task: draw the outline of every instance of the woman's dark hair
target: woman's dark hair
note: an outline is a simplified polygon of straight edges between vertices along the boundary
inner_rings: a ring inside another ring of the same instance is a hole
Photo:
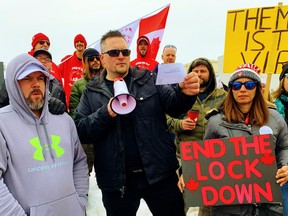
[[[248,123],[252,125],[257,125],[261,126],[265,125],[268,121],[269,115],[268,107],[262,93],[262,89],[260,85],[257,85],[256,90],[255,96],[253,100],[252,105],[249,112],[250,114],[250,118]],[[224,107],[224,113],[226,117],[228,122],[237,122],[244,121],[244,115],[239,108],[239,106],[236,101],[233,95],[232,90],[233,89],[229,88],[228,93],[223,103]]]

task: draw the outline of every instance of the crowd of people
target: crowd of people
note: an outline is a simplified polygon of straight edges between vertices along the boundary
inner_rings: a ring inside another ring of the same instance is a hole
[[[123,35],[118,30],[111,30],[102,36],[99,50],[87,47],[87,41],[82,34],[75,35],[74,42],[75,52],[62,58],[61,63],[57,66],[52,60],[52,55],[49,51],[51,43],[48,36],[42,33],[37,33],[32,37],[31,50],[27,53],[18,55],[7,65],[6,76],[0,91],[0,215],[28,215],[32,216],[63,215],[85,215],[89,186],[89,177],[94,167],[98,186],[102,193],[102,200],[107,216],[121,215],[136,216],[141,198],[145,200],[149,209],[154,216],[185,216],[190,205],[185,204],[183,193],[186,186],[181,168],[181,155],[180,148],[181,142],[256,135],[269,133],[275,142],[275,152],[277,168],[274,174],[282,193],[282,202],[256,203],[213,206],[199,206],[199,216],[288,215],[288,119],[288,65],[283,65],[283,70],[279,77],[279,87],[271,96],[269,101],[264,98],[263,83],[259,75],[260,70],[255,64],[247,63],[240,66],[236,66],[225,89],[217,87],[217,78],[212,64],[208,59],[201,57],[192,61],[182,82],[156,86],[157,75],[161,72],[159,64],[175,64],[178,50],[175,45],[168,44],[164,46],[161,57],[164,62],[160,63],[152,58],[149,38],[143,35],[138,38],[136,47],[137,59],[130,60],[131,52]],[[122,78],[130,95],[135,98],[137,104],[133,111],[126,114],[118,114],[111,106],[115,90],[114,81]]]

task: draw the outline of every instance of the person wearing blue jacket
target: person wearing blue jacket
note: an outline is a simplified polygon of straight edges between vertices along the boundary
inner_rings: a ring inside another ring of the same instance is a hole
[[[172,116],[176,116],[187,111],[194,103],[199,90],[199,77],[193,72],[186,76],[183,82],[174,87],[170,85],[156,85],[156,74],[146,69],[140,69],[136,67],[130,67],[130,51],[123,35],[118,31],[110,31],[102,36],[100,44],[101,48],[101,61],[105,69],[101,72],[100,76],[88,83],[83,93],[76,111],[75,121],[81,142],[94,144],[94,165],[98,185],[102,192],[102,200],[108,216],[120,215],[135,216],[139,206],[141,197],[145,200],[150,210],[154,216],[184,216],[184,203],[182,195],[177,187],[178,177],[176,171],[179,166],[176,156],[176,148],[166,123],[166,113]],[[129,92],[136,100],[136,108],[130,113],[123,115],[115,113],[110,106],[114,94],[113,85],[114,78],[120,78],[124,79]]]
[[[0,109],[0,215],[35,216],[60,215],[65,216],[77,215],[78,216],[84,216],[89,184],[88,170],[86,157],[79,140],[74,122],[67,113],[60,115],[51,114],[48,109],[48,100],[49,72],[40,62],[28,54],[23,54],[14,58],[7,66],[6,84],[8,93],[10,100],[10,104]]]

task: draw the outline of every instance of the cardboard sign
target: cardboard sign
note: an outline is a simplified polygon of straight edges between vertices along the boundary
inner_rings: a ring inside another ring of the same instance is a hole
[[[287,29],[288,21],[288,6],[279,5],[270,7],[243,9],[233,10],[229,10],[227,14],[225,46],[224,55],[224,72],[232,73],[237,66],[246,63],[251,63],[255,64],[260,68],[262,73],[281,73],[283,63],[287,62],[288,56],[288,27]]]
[[[281,191],[279,184],[277,184],[275,176],[277,171],[276,160],[274,149],[275,144],[268,133],[263,135],[244,137],[237,137],[222,139],[216,139],[200,141],[184,142],[181,143],[181,151],[183,175],[185,184],[184,193],[184,198],[186,205],[191,207],[196,206],[224,205],[273,202],[282,202]]]

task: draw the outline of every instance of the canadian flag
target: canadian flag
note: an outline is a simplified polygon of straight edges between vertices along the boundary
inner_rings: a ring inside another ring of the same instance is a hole
[[[134,37],[136,31],[139,25],[139,23],[140,19],[137,20],[125,26],[118,30],[122,33],[123,36],[124,34],[125,38],[125,39],[128,45],[129,48]]]
[[[166,7],[156,14],[140,20],[139,29],[139,37],[144,35],[148,37],[150,41],[151,45],[151,55],[155,60],[157,55],[164,32],[166,24],[166,22],[170,7],[170,5],[166,6]]]
[[[132,22],[133,23],[128,24],[125,26],[119,29],[118,29],[125,37],[125,39],[128,45],[129,48],[133,40],[135,33],[138,28],[140,19],[137,20]],[[100,52],[100,40],[98,40],[93,47],[94,48],[98,51]]]
[[[144,35],[148,37],[150,41],[151,45],[151,54],[152,58],[156,59],[156,58],[165,29],[166,23],[167,18],[170,7],[170,4],[157,13],[151,16],[143,18],[141,18],[119,29],[118,29],[125,37],[125,38],[129,48],[133,40],[135,33],[139,25],[139,36],[143,36]],[[100,52],[100,42],[99,40],[88,47],[94,45],[93,47]],[[160,10],[159,8],[157,11]]]

